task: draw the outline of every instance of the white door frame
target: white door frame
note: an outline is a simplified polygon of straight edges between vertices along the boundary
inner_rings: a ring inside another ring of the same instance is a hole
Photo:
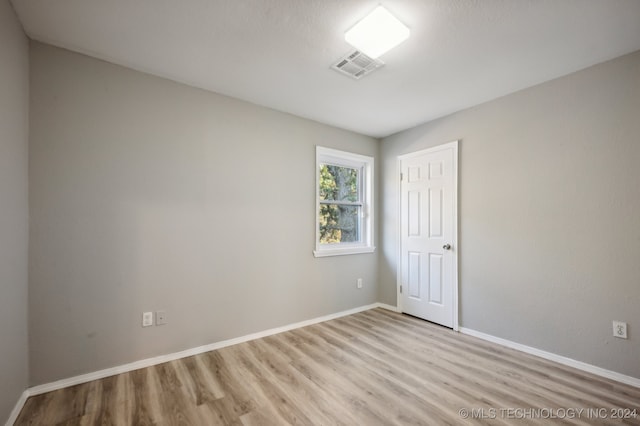
[[[454,153],[453,172],[453,209],[454,219],[452,249],[454,270],[452,279],[453,281],[453,331],[459,331],[459,302],[458,279],[458,254],[459,250],[458,237],[458,145],[459,141],[457,140],[445,144],[398,156],[397,159],[398,181],[398,208],[397,241],[398,248],[397,259],[397,286],[396,290],[397,298],[397,308],[399,312],[403,311],[400,289],[402,276],[402,266],[401,268],[402,255],[402,182],[400,178],[402,160],[452,148]]]

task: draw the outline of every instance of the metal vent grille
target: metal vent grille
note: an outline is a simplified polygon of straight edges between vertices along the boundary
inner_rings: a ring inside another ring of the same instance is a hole
[[[355,79],[359,79],[384,65],[384,62],[377,59],[373,59],[362,53],[357,50],[355,50],[340,58],[336,63],[331,66],[331,68],[341,73],[349,76]]]

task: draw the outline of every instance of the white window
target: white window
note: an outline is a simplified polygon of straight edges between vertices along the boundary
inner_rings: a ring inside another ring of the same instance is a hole
[[[363,253],[374,252],[373,239],[373,174],[374,158],[317,146],[316,154],[316,248],[313,254],[317,257]]]

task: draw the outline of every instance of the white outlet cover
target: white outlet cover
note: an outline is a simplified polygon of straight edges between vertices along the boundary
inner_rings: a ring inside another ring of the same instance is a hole
[[[613,335],[616,337],[620,338],[627,339],[627,323],[619,321],[613,321]]]
[[[143,312],[142,319],[142,326],[145,327],[152,326],[153,324],[153,312]]]

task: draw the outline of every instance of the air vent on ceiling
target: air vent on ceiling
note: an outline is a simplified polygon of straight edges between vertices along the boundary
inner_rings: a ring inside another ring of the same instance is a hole
[[[357,50],[354,50],[337,61],[331,68],[341,73],[349,76],[355,79],[359,79],[384,65],[382,61],[377,59],[373,59],[362,53]]]

